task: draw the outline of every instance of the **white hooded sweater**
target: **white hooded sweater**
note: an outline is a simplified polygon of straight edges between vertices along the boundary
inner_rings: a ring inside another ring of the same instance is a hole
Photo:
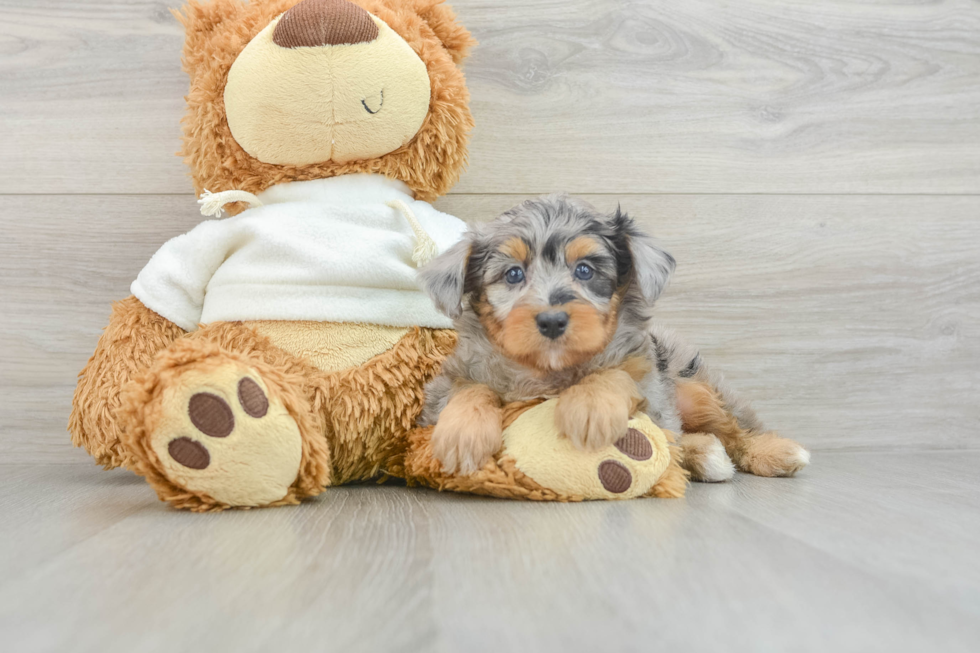
[[[356,174],[318,180],[280,184],[257,195],[262,204],[225,220],[207,220],[186,234],[171,239],[158,250],[131,285],[131,292],[146,306],[189,332],[203,322],[245,320],[306,320],[449,328],[452,321],[439,313],[416,281],[420,239],[430,246],[429,256],[441,253],[457,242],[467,227],[461,220],[436,210],[428,203],[414,200],[406,184],[374,174]]]

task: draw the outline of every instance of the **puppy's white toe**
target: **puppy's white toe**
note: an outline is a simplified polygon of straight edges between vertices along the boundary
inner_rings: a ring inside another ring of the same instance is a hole
[[[699,468],[698,480],[704,482],[724,482],[733,478],[735,471],[735,466],[727,454],[721,442],[716,439],[702,451],[699,461]]]
[[[787,461],[789,470],[791,470],[790,475],[794,474],[805,467],[810,463],[811,456],[810,452],[801,446],[798,446],[797,450],[790,454]]]
[[[800,449],[794,457],[794,461],[798,463],[801,468],[809,464],[810,463],[811,455],[809,451],[801,447]]]

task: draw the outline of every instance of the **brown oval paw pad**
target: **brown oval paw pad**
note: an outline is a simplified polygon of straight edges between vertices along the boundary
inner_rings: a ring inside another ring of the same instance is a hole
[[[269,407],[269,402],[265,394],[257,382],[250,378],[246,377],[241,379],[238,385],[238,395],[239,401],[246,413],[253,418],[260,418],[265,416]]]
[[[229,436],[234,428],[234,417],[230,406],[221,398],[216,395],[208,393],[197,393],[192,396],[189,402],[188,410],[190,419],[196,428],[208,436],[221,438]]]
[[[598,477],[603,486],[607,491],[618,494],[627,491],[632,483],[632,474],[622,463],[612,460],[606,460],[598,465]]]
[[[634,460],[643,461],[650,459],[653,454],[653,449],[652,445],[646,436],[640,431],[631,427],[625,436],[614,443],[614,446],[625,455]]]
[[[175,461],[184,466],[192,469],[199,470],[205,469],[210,464],[210,455],[206,448],[201,444],[187,437],[182,437],[170,441],[168,445],[168,451],[170,455]]]

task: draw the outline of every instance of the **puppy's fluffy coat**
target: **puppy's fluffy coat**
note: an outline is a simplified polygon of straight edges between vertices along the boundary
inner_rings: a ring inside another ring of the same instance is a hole
[[[423,269],[419,278],[439,309],[454,319],[460,344],[444,364],[441,374],[427,385],[421,425],[434,425],[433,450],[447,472],[471,473],[483,465],[502,445],[502,404],[544,397],[558,397],[555,426],[580,449],[599,449],[621,438],[632,412],[641,408],[663,429],[679,433],[685,466],[696,481],[722,481],[731,477],[735,468],[762,476],[789,476],[809,463],[809,453],[793,441],[765,432],[754,412],[707,370],[697,351],[681,343],[652,319],[653,307],[674,268],[676,262],[620,210],[605,216],[583,201],[561,194],[526,201],[492,222],[472,228],[463,240]]]

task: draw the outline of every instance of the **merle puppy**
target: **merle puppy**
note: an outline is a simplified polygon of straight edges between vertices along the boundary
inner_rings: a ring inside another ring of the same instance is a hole
[[[441,374],[427,385],[421,425],[434,425],[433,450],[447,472],[471,473],[483,465],[502,445],[502,406],[510,402],[557,397],[556,427],[578,447],[593,450],[612,444],[626,431],[628,418],[637,407],[645,411],[662,429],[679,433],[684,465],[696,481],[729,480],[736,469],[763,476],[791,476],[809,463],[809,453],[796,442],[765,431],[753,411],[707,369],[696,350],[680,342],[652,319],[653,307],[674,268],[675,260],[619,210],[606,216],[584,201],[562,194],[526,201],[487,224],[474,226],[463,240],[423,269],[419,278],[439,309],[453,319],[460,338],[456,351],[445,361]]]

